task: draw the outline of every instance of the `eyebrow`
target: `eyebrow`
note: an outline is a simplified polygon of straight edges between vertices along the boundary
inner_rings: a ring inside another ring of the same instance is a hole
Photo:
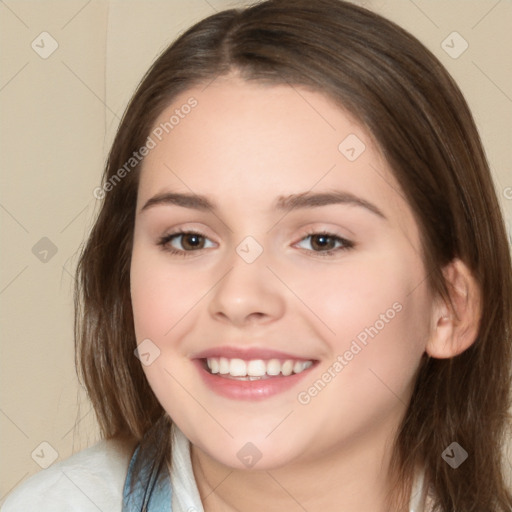
[[[332,191],[330,192],[317,193],[307,192],[285,196],[279,196],[275,204],[275,209],[286,212],[289,212],[297,209],[312,208],[338,204],[346,204],[360,207],[386,220],[385,215],[377,206],[370,202],[351,193],[343,191]],[[151,197],[144,205],[141,209],[140,213],[158,205],[173,205],[203,211],[215,211],[217,208],[213,201],[205,196],[195,194],[168,192],[164,192]]]
[[[286,212],[301,208],[311,208],[337,204],[346,204],[361,207],[386,220],[386,218],[383,212],[374,204],[351,193],[343,191],[333,191],[331,192],[315,193],[307,192],[300,194],[292,195],[284,197],[280,196],[277,201],[276,208]]]
[[[141,209],[140,213],[152,207],[159,205],[174,205],[192,209],[202,210],[200,211],[214,210],[216,209],[214,205],[207,197],[195,194],[165,192],[155,195],[148,200]]]

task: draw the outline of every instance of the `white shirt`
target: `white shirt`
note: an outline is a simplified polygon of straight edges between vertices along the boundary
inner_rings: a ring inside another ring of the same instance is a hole
[[[114,440],[103,440],[91,447],[75,454],[65,460],[55,464],[31,477],[12,491],[5,500],[1,512],[121,512],[123,489],[130,459],[133,453],[134,445]],[[179,429],[173,426],[173,438],[171,482],[172,491],[172,512],[204,512],[192,468],[189,441]],[[425,502],[422,473],[417,472],[411,496],[410,512],[424,512]]]

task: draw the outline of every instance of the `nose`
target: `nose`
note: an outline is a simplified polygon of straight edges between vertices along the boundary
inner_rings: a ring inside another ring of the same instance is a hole
[[[237,257],[238,261],[234,261],[233,265],[212,291],[209,306],[209,313],[215,320],[238,327],[242,327],[254,324],[268,324],[282,317],[285,310],[285,299],[282,288],[266,266],[262,257],[252,263],[247,263]]]

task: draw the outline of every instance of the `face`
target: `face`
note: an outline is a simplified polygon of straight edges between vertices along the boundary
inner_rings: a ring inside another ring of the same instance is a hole
[[[140,176],[131,268],[131,291],[136,334],[147,379],[163,407],[196,448],[222,464],[236,468],[250,467],[252,458],[259,458],[257,468],[275,468],[325,457],[376,439],[388,440],[401,420],[429,334],[429,313],[432,305],[421,257],[418,227],[393,175],[368,133],[344,111],[321,94],[298,87],[261,85],[230,77],[180,95],[158,118]],[[161,128],[174,115],[173,128]]]

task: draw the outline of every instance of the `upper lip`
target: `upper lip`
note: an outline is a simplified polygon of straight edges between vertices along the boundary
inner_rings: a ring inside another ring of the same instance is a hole
[[[275,359],[286,360],[313,361],[314,359],[307,357],[292,354],[267,348],[250,347],[246,348],[227,346],[221,346],[208,349],[195,354],[194,354],[192,358],[197,359],[204,359],[218,357],[223,357],[229,359],[256,360],[260,359],[265,360]]]

